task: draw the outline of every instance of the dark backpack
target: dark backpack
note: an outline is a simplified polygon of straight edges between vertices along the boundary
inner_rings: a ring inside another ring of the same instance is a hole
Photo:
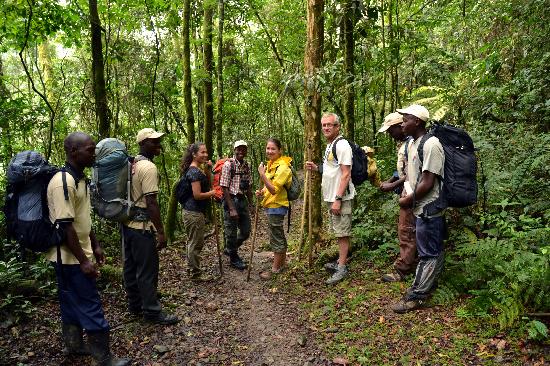
[[[51,224],[47,200],[47,186],[52,177],[61,170],[63,174],[67,173],[64,168],[60,169],[49,164],[40,153],[33,151],[23,151],[14,156],[8,166],[7,174],[8,182],[5,205],[3,211],[6,218],[8,239],[12,239],[18,242],[21,247],[37,252],[45,252],[54,246],[60,246],[65,240],[65,230],[57,224]],[[66,200],[69,200],[65,174],[62,181]]]
[[[355,186],[361,185],[364,181],[368,180],[368,157],[365,152],[360,146],[349,140],[347,140],[352,150],[351,180]],[[342,137],[338,137],[332,144],[332,153],[337,162],[338,160],[336,153],[336,146],[337,142],[341,140],[346,140]]]
[[[182,205],[184,205],[187,200],[192,196],[192,189],[191,185],[189,181],[186,177],[186,172],[184,172],[181,177],[176,187],[176,198],[178,202]]]
[[[478,187],[476,178],[477,172],[477,159],[473,142],[470,136],[462,129],[443,123],[435,123],[430,129],[428,133],[423,136],[418,147],[418,156],[420,160],[420,175],[422,171],[423,155],[423,148],[425,143],[429,137],[434,136],[438,138],[443,148],[445,156],[444,171],[444,178],[438,177],[443,186],[440,192],[439,198],[424,207],[424,215],[432,215],[437,213],[448,207],[453,207],[458,208],[470,206],[477,202],[477,197]]]

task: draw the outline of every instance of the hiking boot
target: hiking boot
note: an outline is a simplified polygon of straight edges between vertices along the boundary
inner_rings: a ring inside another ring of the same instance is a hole
[[[88,340],[90,347],[91,354],[94,359],[99,366],[125,366],[130,364],[131,359],[121,358],[113,358],[110,349],[110,335],[109,331],[104,332],[88,332]]]
[[[137,317],[142,315],[143,313],[142,309],[141,308],[137,308],[129,307],[127,309],[128,314],[133,317]]]
[[[214,277],[210,275],[201,272],[199,273],[195,273],[190,276],[190,279],[195,282],[206,282],[213,281],[214,279]]]
[[[239,270],[243,270],[247,268],[247,264],[241,259],[237,253],[234,253],[231,255],[230,262],[231,267],[233,267]]]
[[[330,285],[335,284],[341,281],[346,277],[348,276],[348,272],[349,272],[346,266],[342,266],[337,269],[331,277],[327,280],[326,279],[326,284]]]
[[[324,269],[328,272],[333,273],[337,271],[338,269],[338,261],[333,261],[335,262],[329,262],[324,265]]]
[[[399,282],[403,281],[405,277],[400,274],[399,272],[395,271],[394,272],[382,275],[382,281],[385,282]]]
[[[88,346],[84,343],[83,338],[83,331],[81,327],[77,325],[62,323],[62,337],[64,344],[63,354],[68,355],[90,355],[90,350]]]
[[[144,320],[147,322],[160,325],[172,325],[177,323],[181,320],[176,315],[167,313],[166,313],[162,311],[157,314],[153,315],[144,315]]]
[[[421,308],[423,302],[420,300],[404,300],[404,299],[399,302],[393,305],[392,305],[391,309],[396,313],[401,314]]]

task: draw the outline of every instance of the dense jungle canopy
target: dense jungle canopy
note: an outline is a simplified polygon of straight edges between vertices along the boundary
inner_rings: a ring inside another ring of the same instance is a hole
[[[299,170],[306,158],[319,160],[324,143],[319,124],[322,111],[335,112],[342,117],[344,134],[359,144],[373,147],[382,179],[392,176],[396,158],[394,141],[377,131],[387,114],[413,103],[428,107],[432,120],[443,120],[467,130],[479,151],[479,205],[449,212],[451,234],[446,273],[436,299],[450,304],[464,294],[473,299],[462,311],[469,316],[494,315],[501,329],[522,325],[535,340],[549,336],[545,323],[525,314],[548,313],[550,306],[550,75],[550,1],[544,0],[179,0],[0,0],[0,196],[6,187],[5,170],[12,156],[23,149],[40,150],[52,163],[63,164],[62,140],[70,131],[85,131],[98,140],[114,136],[126,142],[131,153],[136,154],[135,134],[145,126],[167,133],[157,164],[162,177],[160,200],[164,217],[174,217],[175,201],[169,199],[179,175],[179,161],[188,143],[204,140],[214,160],[232,154],[232,143],[240,138],[249,142],[249,160],[255,168],[265,157],[265,140],[270,137],[278,137]],[[368,257],[383,255],[382,263],[389,264],[396,249],[394,198],[365,183],[361,188],[354,216],[354,245]],[[318,175],[314,187],[314,237],[323,236]],[[0,221],[2,242],[0,275],[8,270],[15,250],[4,239],[4,222]],[[103,226],[104,237],[117,236],[114,226]]]

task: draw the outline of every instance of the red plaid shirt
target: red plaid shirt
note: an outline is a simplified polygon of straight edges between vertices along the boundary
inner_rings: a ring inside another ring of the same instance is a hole
[[[248,187],[251,187],[252,180],[251,175],[250,168],[246,160],[241,163],[234,157],[227,160],[222,167],[222,171],[220,179],[220,186],[229,188],[229,193],[232,195],[242,194],[246,194],[246,191],[241,191],[241,181],[243,180],[248,181]]]

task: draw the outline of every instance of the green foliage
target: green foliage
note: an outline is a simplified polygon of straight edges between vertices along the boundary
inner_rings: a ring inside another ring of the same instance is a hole
[[[17,256],[15,248],[4,242],[4,259],[0,260],[0,316],[3,318],[7,317],[13,318],[17,321],[23,319],[34,311],[36,302],[40,301],[46,296],[53,296],[56,291],[53,269],[47,260],[41,258],[33,264],[29,264],[20,260]]]
[[[548,338],[548,330],[547,326],[543,323],[537,320],[533,320],[529,322],[526,325],[529,338],[533,340],[540,341],[544,340]]]

